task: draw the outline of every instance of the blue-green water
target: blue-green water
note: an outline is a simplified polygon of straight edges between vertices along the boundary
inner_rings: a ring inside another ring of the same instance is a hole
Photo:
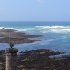
[[[22,44],[16,45],[14,46],[20,50],[29,50],[43,48],[43,49],[46,48],[47,50],[47,48],[52,50],[59,51],[63,51],[69,53],[70,53],[70,22],[0,22],[0,28],[13,28],[18,30],[24,32],[32,34],[40,34],[44,36],[39,38],[38,39],[42,40],[40,42],[36,42],[31,44],[32,43],[28,44]],[[8,47],[8,44],[0,44],[0,49],[4,49]]]

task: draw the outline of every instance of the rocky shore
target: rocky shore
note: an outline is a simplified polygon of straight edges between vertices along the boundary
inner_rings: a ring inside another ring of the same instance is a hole
[[[25,51],[18,52],[17,61],[18,61],[17,64],[18,70],[70,70],[70,55],[61,55],[59,54],[64,54],[64,52],[60,52],[58,51],[56,52],[51,50],[45,49],[39,49],[35,50]],[[18,31],[13,29],[6,29],[2,28],[4,29],[0,29],[0,43],[9,43],[10,45],[11,46],[13,45],[14,46],[14,44],[29,43],[35,42],[36,41],[40,41],[38,40],[31,40],[31,38],[34,38],[42,36],[40,35],[29,35]],[[6,62],[5,58],[6,58],[5,54],[5,50],[0,50],[0,70],[5,70],[5,60]],[[14,47],[12,47],[10,47],[12,48]]]
[[[65,53],[63,52],[56,52],[45,49],[40,49],[36,50],[26,51],[24,52],[22,51],[18,53],[18,58],[17,56],[18,63],[17,61],[18,67],[17,65],[18,69],[19,70],[70,70],[70,56],[68,55],[59,57],[55,58],[57,57],[53,58],[55,57],[50,58],[50,56],[59,55]],[[5,52],[6,51],[2,50],[0,52],[0,70],[5,70]]]

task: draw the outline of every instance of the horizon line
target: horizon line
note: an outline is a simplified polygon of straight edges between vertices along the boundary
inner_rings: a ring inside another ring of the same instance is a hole
[[[70,22],[70,21],[0,21],[1,22]]]

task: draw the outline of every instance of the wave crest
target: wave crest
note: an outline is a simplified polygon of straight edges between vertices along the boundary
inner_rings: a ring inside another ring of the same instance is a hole
[[[70,26],[36,26],[37,29],[44,33],[49,32],[61,33],[65,33],[70,32]]]
[[[15,29],[19,31],[25,32],[29,32],[32,33],[30,32],[35,33],[40,33],[38,32],[43,33],[51,32],[56,33],[70,33],[70,26],[35,26],[31,27],[21,28],[6,28],[9,29]],[[0,27],[0,29],[4,28],[5,27]]]

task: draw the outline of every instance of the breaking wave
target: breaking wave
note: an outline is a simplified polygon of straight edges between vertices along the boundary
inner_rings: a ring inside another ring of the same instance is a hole
[[[20,29],[16,29],[20,31],[28,32],[37,33],[35,32],[40,33],[46,33],[50,32],[57,33],[70,33],[70,26],[36,26],[32,27],[29,27]]]
[[[65,33],[70,32],[70,26],[36,26],[35,28],[39,30],[43,33],[51,32],[60,33]]]
[[[35,32],[40,33],[45,33],[49,32],[58,33],[70,33],[70,26],[32,26],[34,27],[29,27],[23,28],[25,27],[19,28],[12,28],[11,29],[15,29],[19,31],[28,32],[37,33]],[[0,27],[0,29],[4,28],[5,27]],[[9,29],[11,28],[9,28],[7,28]]]

